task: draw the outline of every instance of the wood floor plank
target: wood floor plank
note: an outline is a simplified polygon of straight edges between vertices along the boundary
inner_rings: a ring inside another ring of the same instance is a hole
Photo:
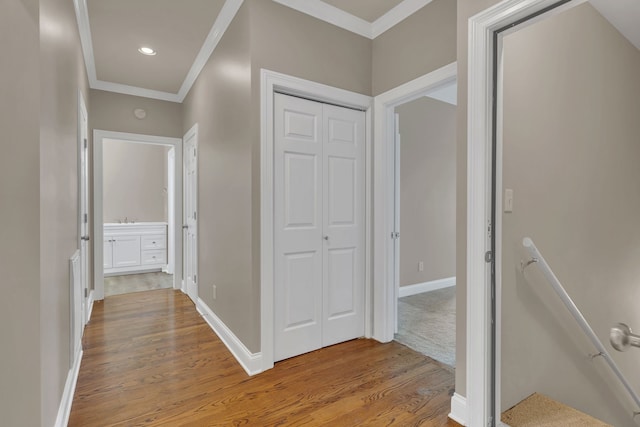
[[[459,426],[447,418],[454,379],[451,369],[396,343],[381,344],[371,340],[360,339],[336,345],[277,363],[273,369],[250,378],[196,311],[191,301],[179,291],[156,290],[109,297],[96,305],[83,339],[84,354],[71,412],[69,426],[249,426]]]

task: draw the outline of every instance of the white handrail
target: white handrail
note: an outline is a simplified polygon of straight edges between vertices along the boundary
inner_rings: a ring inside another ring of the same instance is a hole
[[[579,325],[583,331],[591,341],[599,353],[598,355],[603,357],[631,396],[638,407],[640,407],[640,398],[636,393],[622,373],[602,343],[592,329],[582,314],[561,284],[531,239],[526,236],[523,240],[523,246],[528,250],[532,257],[531,261],[523,266],[533,263],[537,263],[550,284]],[[638,416],[638,413],[633,414]]]

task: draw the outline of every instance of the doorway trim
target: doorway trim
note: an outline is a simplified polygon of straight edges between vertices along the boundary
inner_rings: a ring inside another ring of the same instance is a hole
[[[373,325],[371,271],[371,224],[372,203],[371,199],[372,155],[372,117],[373,99],[368,96],[264,69],[261,69],[260,103],[261,113],[260,163],[261,167],[260,184],[261,197],[260,206],[260,326],[262,371],[270,369],[274,366],[274,195],[274,143],[273,130],[274,108],[274,96],[276,92],[305,98],[321,102],[362,110],[366,113],[365,160],[365,308],[365,336],[371,338]]]
[[[374,171],[374,210],[376,214],[374,224],[374,245],[373,254],[374,260],[373,311],[376,315],[373,321],[373,338],[382,342],[388,342],[394,339],[398,292],[395,285],[394,254],[394,244],[390,234],[395,231],[394,209],[395,203],[395,164],[394,145],[395,131],[395,107],[419,98],[432,89],[455,82],[457,74],[457,63],[454,62],[379,95],[374,98]]]
[[[182,236],[182,139],[177,138],[98,130],[93,131],[93,219],[94,251],[93,255],[94,291],[95,300],[104,300],[104,276],[103,261],[104,255],[103,250],[104,246],[103,215],[103,146],[105,138],[127,142],[171,146],[175,148],[174,201],[174,236]],[[175,239],[174,284],[174,289],[180,289],[180,279],[182,275],[182,239]]]
[[[85,327],[90,318],[93,304],[93,292],[90,285],[90,270],[89,268],[91,256],[90,226],[89,222],[90,216],[90,203],[91,195],[89,189],[90,185],[89,164],[90,159],[88,143],[89,139],[89,134],[88,113],[84,96],[81,89],[78,89],[78,178],[79,182],[78,187],[78,248],[80,248],[81,288],[82,296],[81,294],[82,303],[80,308],[81,326],[80,341]],[[85,231],[87,235],[83,235],[83,222],[86,223]],[[82,253],[83,240],[85,247],[85,254]],[[85,206],[87,211],[82,211]],[[77,343],[81,348],[81,342]],[[86,214],[87,218],[82,217]]]
[[[183,135],[183,185],[184,185],[182,202],[183,219],[182,232],[183,252],[182,256],[183,264],[183,276],[181,282],[181,286],[182,292],[188,295],[196,305],[199,299],[199,285],[197,281],[198,269],[198,249],[199,245],[198,220],[198,199],[199,195],[198,188],[198,139],[199,135],[197,122]],[[189,228],[186,209],[187,205],[185,198],[188,197],[186,192],[187,188],[186,173],[184,162],[186,161],[185,152],[187,150],[188,142],[193,138],[193,145],[195,161],[195,181],[194,185],[195,189],[194,203],[195,209],[193,222],[195,223],[196,234],[195,235],[196,245],[194,257],[195,272],[194,275],[195,293],[189,293],[188,274],[188,267],[185,265],[187,260],[187,251],[186,244],[188,229]]]
[[[491,250],[492,182],[492,167],[496,167],[496,186],[501,189],[500,132],[496,135],[497,153],[497,164],[493,166],[493,92],[495,83],[500,94],[501,80],[494,82],[494,37],[497,31],[510,26],[515,28],[506,31],[514,31],[521,20],[563,2],[559,0],[505,0],[470,18],[468,24],[469,49],[468,54],[467,183],[467,256],[467,391],[465,412],[467,425],[472,427],[486,425],[493,410],[497,414],[501,414],[500,395],[500,329],[501,325],[500,288],[500,270],[496,266],[496,344],[491,343],[491,274],[490,263],[485,262],[485,254]],[[495,253],[490,256],[499,263],[501,256],[501,221],[497,220],[493,227],[496,238]],[[571,0],[553,10],[557,13],[577,5],[587,0]],[[492,409],[491,381],[495,381],[496,400]],[[497,63],[498,69],[502,63],[501,47],[499,42]],[[495,350],[495,372],[491,372],[492,355]],[[544,14],[526,23],[530,24],[549,15]],[[497,204],[496,211],[499,216],[500,197],[496,197]],[[501,124],[501,110],[494,119]],[[498,419],[496,425],[503,424]]]

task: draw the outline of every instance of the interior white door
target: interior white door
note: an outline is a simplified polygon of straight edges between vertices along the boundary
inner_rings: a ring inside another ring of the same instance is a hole
[[[328,346],[364,335],[364,302],[365,196],[365,169],[364,165],[365,149],[365,114],[361,111],[329,105],[323,105],[323,120],[325,131],[325,138],[323,158],[324,177],[323,184],[323,227],[324,231],[323,262],[323,346]]]
[[[364,335],[364,123],[364,113],[276,93],[274,101],[274,143],[275,148],[274,169],[274,312],[274,360],[280,360]]]
[[[274,307],[275,317],[274,360],[280,360],[320,348],[322,344],[322,251],[323,244],[322,223],[322,147],[323,141],[322,104],[312,102],[297,98],[276,94],[275,98],[274,135],[275,156],[274,163],[274,216],[275,220],[274,287],[275,296]]]
[[[195,304],[198,298],[197,277],[197,212],[197,131],[190,132],[185,135],[184,142],[184,210],[183,217],[185,222],[183,227],[184,231],[183,258],[184,256],[184,276],[186,291],[189,296]]]
[[[395,307],[394,314],[394,332],[398,333],[398,306],[397,302],[399,297],[400,287],[400,244],[399,240],[400,236],[400,194],[401,189],[400,184],[401,174],[400,176],[401,146],[400,123],[400,117],[398,113],[395,113],[394,130],[394,194],[394,221],[393,244],[393,271]]]
[[[84,327],[88,321],[89,304],[88,300],[89,290],[88,269],[89,263],[88,255],[89,245],[89,227],[88,192],[89,184],[88,163],[89,159],[88,152],[88,118],[86,106],[81,92],[78,92],[78,111],[79,139],[78,144],[79,166],[78,176],[79,182],[79,234],[80,238],[79,245],[80,252],[78,260],[73,262],[72,268],[73,316],[71,342],[71,356],[72,362],[81,349]]]

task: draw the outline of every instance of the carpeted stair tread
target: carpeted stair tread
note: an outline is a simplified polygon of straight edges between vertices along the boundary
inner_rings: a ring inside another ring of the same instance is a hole
[[[605,427],[613,427],[575,409],[565,405],[539,393],[535,393],[530,396],[502,414],[502,421],[512,427],[585,427],[590,426]]]

